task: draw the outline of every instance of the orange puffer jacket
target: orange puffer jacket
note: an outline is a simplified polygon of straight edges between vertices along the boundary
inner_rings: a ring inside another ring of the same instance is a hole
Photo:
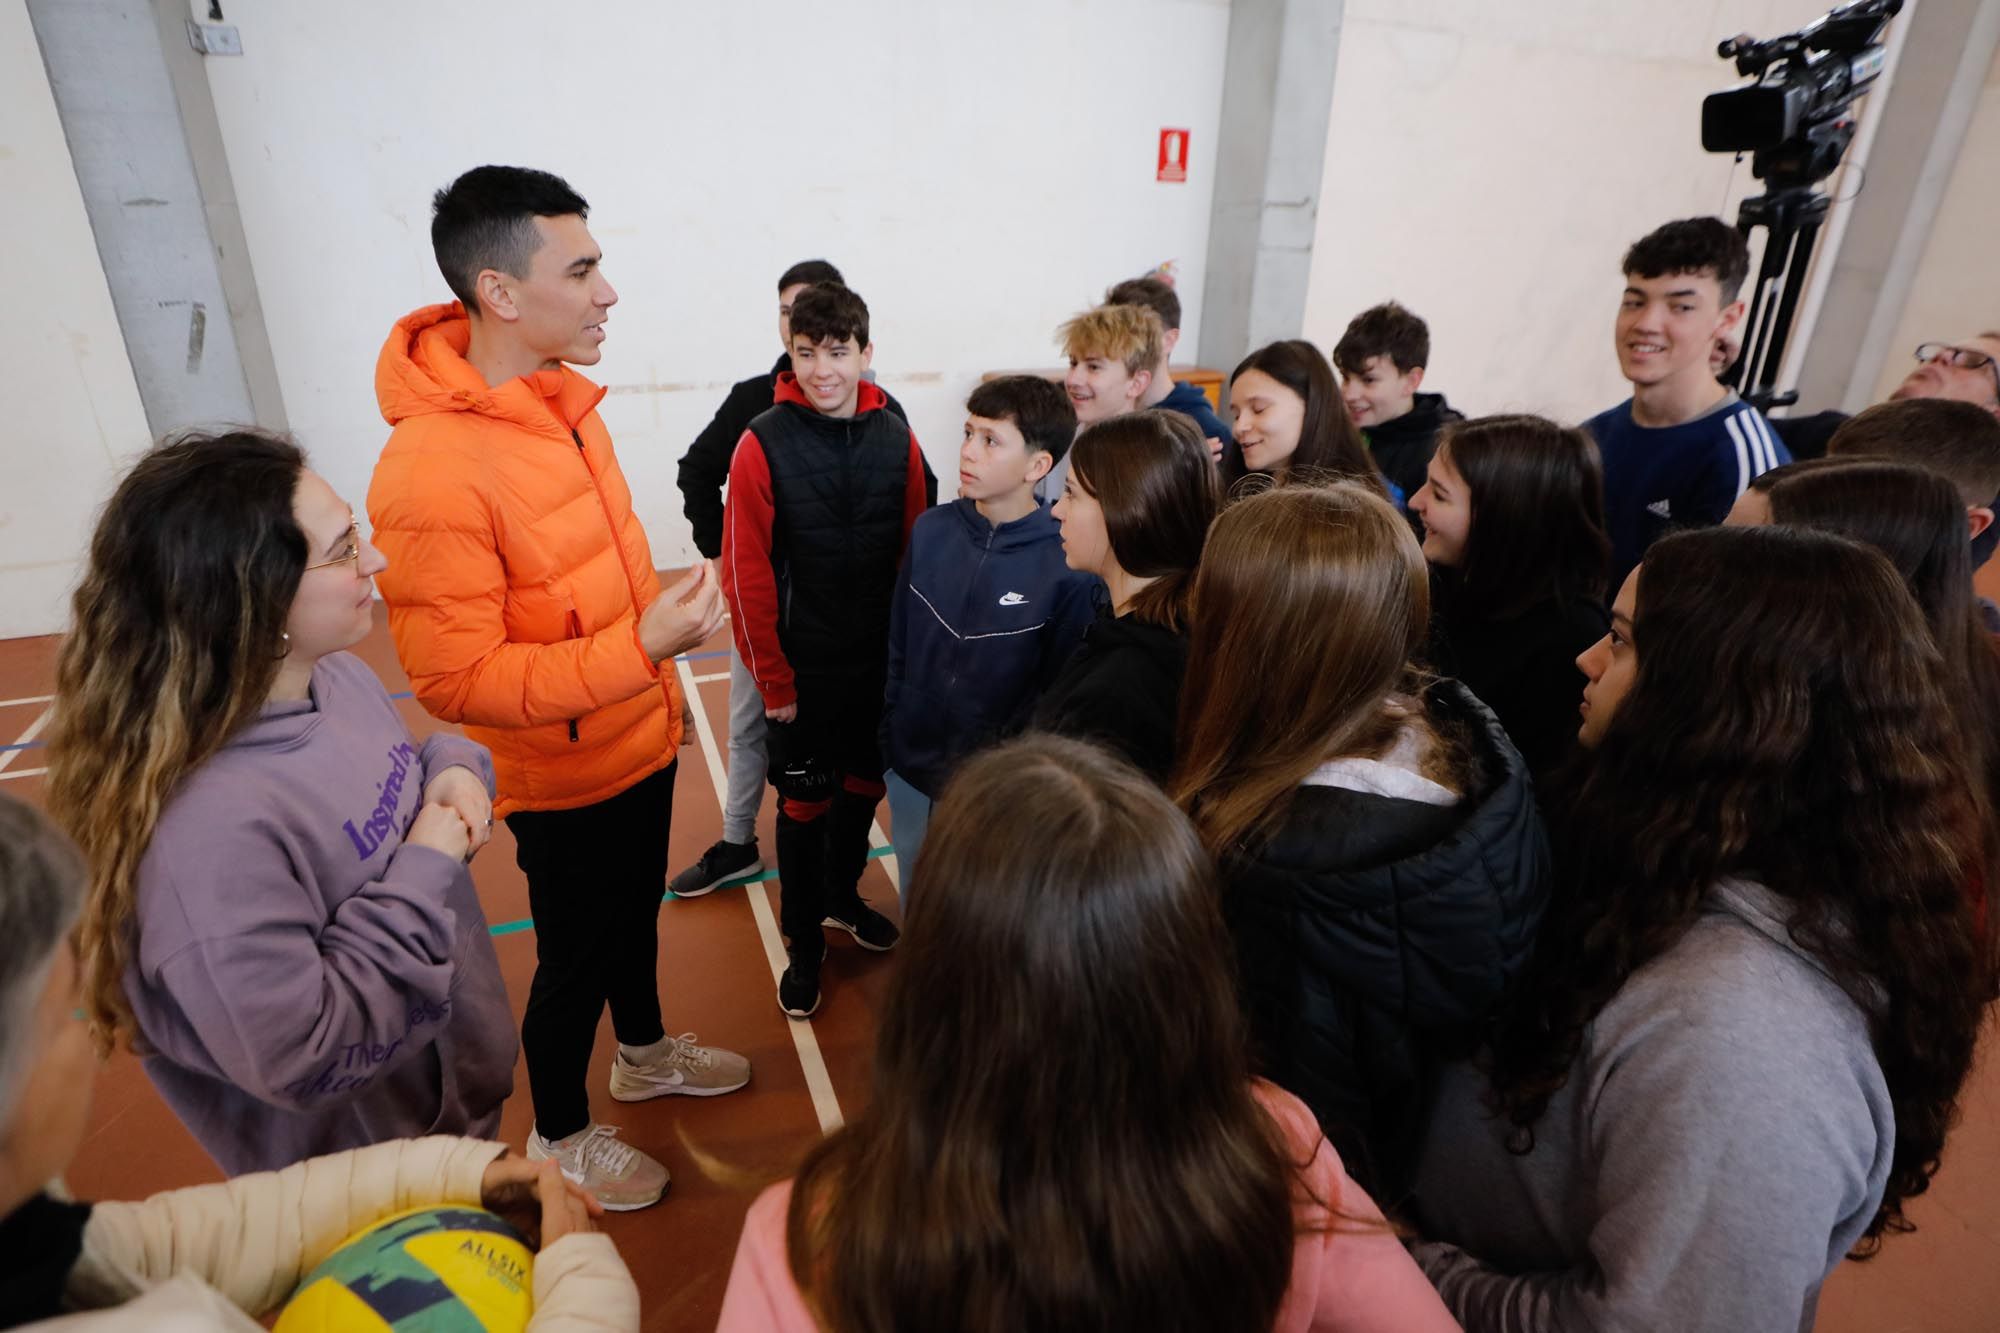
[[[392,636],[416,697],[435,717],[457,723],[492,751],[499,794],[495,812],[573,808],[606,799],[673,762],[681,735],[681,695],[672,670],[660,671],[638,643],[637,618],[660,591],[647,542],[597,407],[605,391],[564,366],[489,388],[465,357],[471,327],[461,305],[421,308],[397,323],[377,360],[376,389],[382,413],[394,428],[376,467],[366,501],[376,543],[390,563],[376,581],[389,611]]]

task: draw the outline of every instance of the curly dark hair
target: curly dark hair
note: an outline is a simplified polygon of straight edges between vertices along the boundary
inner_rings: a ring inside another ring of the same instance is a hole
[[[1902,1204],[1929,1186],[1976,1043],[1985,986],[1967,885],[1991,870],[1980,863],[1984,809],[1944,664],[1902,579],[1881,555],[1845,538],[1790,528],[1713,529],[1670,536],[1651,546],[1641,567],[1633,638],[1637,673],[1592,756],[1561,839],[1564,882],[1523,988],[1497,1026],[1491,1068],[1495,1108],[1529,1132],[1569,1077],[1589,1025],[1639,967],[1671,949],[1689,929],[1711,884],[1732,875],[1757,880],[1792,904],[1791,936],[1869,1016],[1873,1047],[1892,1100],[1896,1138],[1884,1196],[1854,1254],[1872,1255],[1885,1231],[1909,1231]],[[1516,1136],[1516,1148],[1532,1147],[1532,1132]]]
[[[1625,254],[1621,270],[1628,276],[1651,279],[1673,274],[1708,274],[1717,281],[1724,306],[1735,301],[1748,274],[1748,249],[1742,234],[1720,219],[1712,216],[1677,220],[1665,224],[1634,243]]]

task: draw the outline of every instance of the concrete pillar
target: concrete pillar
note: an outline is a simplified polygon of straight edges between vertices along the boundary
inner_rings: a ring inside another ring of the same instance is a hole
[[[282,430],[285,416],[204,72],[187,38],[187,0],[27,0],[29,10],[150,428],[155,436],[191,426],[251,422]]]
[[[1301,335],[1345,0],[1235,0],[1231,8],[1216,175],[1199,340],[1203,360],[1226,370],[1250,350],[1271,341]]]
[[[1894,22],[1908,25],[1896,73],[1885,94],[1870,97],[1863,115],[1879,118],[1860,189],[1843,207],[1851,211],[1800,366],[1798,413],[1835,408],[1852,412],[1868,404],[1885,361],[1908,358],[1910,349],[1889,345],[1907,301],[1939,207],[1955,169],[1990,169],[1990,164],[1959,163],[1960,149],[2000,38],[2000,4],[1979,0],[1924,0],[1906,7]],[[1963,336],[1964,330],[1948,330],[1939,336]]]

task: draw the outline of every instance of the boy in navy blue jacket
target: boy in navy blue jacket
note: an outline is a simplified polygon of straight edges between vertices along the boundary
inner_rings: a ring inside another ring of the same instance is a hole
[[[1612,546],[1609,590],[1614,593],[1653,540],[1671,528],[1718,524],[1755,477],[1792,459],[1764,416],[1717,379],[1710,357],[1718,339],[1734,332],[1745,311],[1739,293],[1748,271],[1748,252],[1741,234],[1718,218],[1706,217],[1669,222],[1633,244],[1624,257],[1625,289],[1613,332],[1622,372],[1634,388],[1631,398],[1591,419],[1584,427],[1598,445],[1602,461],[1606,527]]]
[[[1000,732],[1055,676],[1093,618],[1103,585],[1093,576],[1066,567],[1058,522],[1035,500],[1035,486],[1065,454],[1076,429],[1076,414],[1062,386],[1023,374],[985,382],[970,395],[959,461],[960,498],[920,515],[912,529],[891,613],[887,687],[882,729],[891,829],[900,885],[907,885],[926,828],[930,804],[957,762]]]

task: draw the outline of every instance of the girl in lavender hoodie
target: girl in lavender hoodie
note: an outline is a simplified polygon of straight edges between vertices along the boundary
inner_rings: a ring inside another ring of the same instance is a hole
[[[465,863],[490,837],[492,767],[483,747],[442,733],[417,746],[371,669],[347,652],[371,627],[372,578],[387,562],[361,535],[351,511],[288,440],[241,432],[183,437],[148,454],[124,480],[102,514],[59,663],[48,803],[89,857],[91,894],[79,931],[88,1015],[101,1052],[121,1040],[141,1053],[154,1086],[227,1173],[278,1168],[311,1156],[420,1133],[492,1135],[511,1087],[517,1040],[498,965]]]

